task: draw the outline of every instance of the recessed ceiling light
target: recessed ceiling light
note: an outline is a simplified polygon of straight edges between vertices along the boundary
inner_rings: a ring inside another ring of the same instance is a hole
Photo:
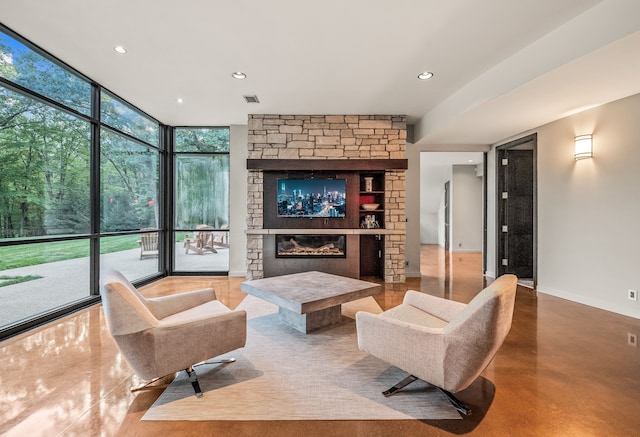
[[[416,77],[421,80],[426,80],[432,78],[434,74],[431,72],[422,72]]]
[[[178,98],[177,97],[176,102],[180,104],[183,103],[183,99],[182,98]]]
[[[128,52],[127,51],[123,46],[115,46],[113,50],[120,54],[124,54]]]
[[[472,159],[468,159],[467,163],[468,161],[468,163],[472,163],[475,161]]]
[[[238,71],[236,72],[234,72],[231,74],[233,78],[240,80],[244,79],[247,77],[245,73]]]

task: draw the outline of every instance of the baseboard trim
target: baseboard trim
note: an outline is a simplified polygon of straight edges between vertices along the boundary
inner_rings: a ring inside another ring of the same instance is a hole
[[[538,284],[537,287],[537,291],[541,293],[560,298],[599,309],[611,312],[636,319],[640,319],[640,315],[636,310],[635,312],[621,306],[599,300],[586,297],[572,293],[557,290]]]
[[[421,277],[421,273],[420,271],[410,270],[412,271],[406,270],[405,271],[405,277],[410,277],[412,278]]]

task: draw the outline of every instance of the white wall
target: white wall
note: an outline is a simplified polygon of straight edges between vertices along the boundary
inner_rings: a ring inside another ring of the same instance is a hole
[[[229,276],[239,276],[246,277],[246,250],[247,242],[246,238],[247,198],[247,180],[248,174],[246,162],[248,157],[247,138],[247,125],[231,125],[230,130],[230,222]]]
[[[640,290],[640,122],[640,95],[635,95],[543,126],[533,131],[538,133],[537,168],[538,192],[538,291],[640,319],[640,301],[627,300],[627,289]],[[573,159],[574,136],[593,132],[594,141],[593,158],[577,161]],[[495,227],[494,209],[490,205],[491,229]],[[490,236],[489,243],[492,253],[495,242]],[[495,263],[494,255],[489,261]]]
[[[427,196],[428,191],[423,188],[431,183],[432,185],[433,178],[430,179],[427,171],[424,171],[426,158],[426,154],[421,152],[420,157],[420,199],[420,240],[421,244],[437,244],[438,240],[438,212],[429,207],[429,200]],[[437,191],[438,187],[431,187],[434,193]],[[441,186],[439,189],[443,189]]]
[[[438,217],[437,212],[431,211],[427,208],[427,203],[425,190],[420,189],[420,240],[421,244],[437,244],[438,224]],[[420,171],[420,187],[424,187],[428,182],[427,176],[424,171]],[[424,154],[420,154],[420,159],[421,161],[420,168],[423,168],[423,162],[425,158]]]
[[[420,236],[421,244],[438,244],[438,213],[428,213],[422,212],[420,216]]]
[[[406,179],[405,183],[406,187],[406,204],[405,209],[407,217],[406,230],[405,253],[405,261],[409,263],[405,268],[405,275],[407,278],[412,277],[420,277],[420,213],[421,203],[420,186],[421,182],[420,177],[420,169],[421,159],[420,157],[421,147],[407,143],[406,154],[408,161],[408,169],[405,175]]]
[[[450,218],[451,242],[451,252],[477,252],[482,251],[483,188],[482,179],[476,175],[476,166],[472,165],[452,165]]]

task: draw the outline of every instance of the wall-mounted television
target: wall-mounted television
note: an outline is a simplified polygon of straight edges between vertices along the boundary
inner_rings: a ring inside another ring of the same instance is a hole
[[[346,179],[328,178],[289,178],[277,180],[277,217],[308,218],[346,218]]]

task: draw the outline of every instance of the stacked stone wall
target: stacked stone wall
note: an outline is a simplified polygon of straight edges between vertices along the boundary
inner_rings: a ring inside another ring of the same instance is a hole
[[[248,117],[248,159],[406,159],[406,117],[401,115],[285,115],[253,114]],[[247,237],[247,275],[249,279],[263,278],[263,265],[262,234],[255,232],[263,229],[263,175],[261,170],[250,170],[248,178],[248,206],[247,229],[251,231]],[[385,175],[385,229],[405,231],[405,171],[387,171]],[[405,234],[385,235],[385,282],[405,282],[404,260]]]

